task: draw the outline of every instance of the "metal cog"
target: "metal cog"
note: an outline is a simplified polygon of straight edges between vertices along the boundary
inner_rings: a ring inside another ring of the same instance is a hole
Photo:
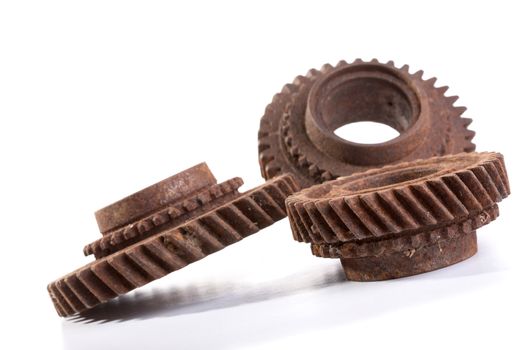
[[[473,120],[460,117],[467,108],[454,106],[457,96],[445,96],[448,87],[435,87],[436,78],[422,80],[423,70],[410,75],[408,65],[397,69],[392,61],[383,64],[374,59],[367,63],[359,59],[350,64],[342,60],[334,67],[327,64],[319,70],[310,70],[306,76],[299,76],[290,84],[285,85],[280,93],[276,94],[261,119],[259,133],[259,160],[262,176],[266,179],[289,172],[295,175],[303,188],[322,182],[385,165],[435,156],[475,151],[475,146],[471,141],[476,133],[466,128]],[[339,127],[348,123],[365,120],[380,122],[391,126],[400,132],[400,136],[384,143],[369,145],[354,143],[340,138],[332,132]]]
[[[97,220],[108,246],[101,250],[102,240],[85,249],[100,254],[96,260],[50,283],[47,288],[57,313],[62,317],[70,316],[91,308],[169,274],[241,240],[276,222],[286,216],[285,198],[300,189],[293,177],[288,174],[277,177],[254,189],[243,193],[236,191],[243,181],[238,177],[218,185],[213,175],[203,163],[138,192],[97,212]],[[135,235],[126,237],[126,227],[134,226]],[[147,227],[140,233],[141,223]],[[157,210],[152,214],[151,209]]]
[[[308,188],[286,199],[286,205],[295,239],[301,242],[326,243],[375,241],[424,228],[437,227],[464,220],[479,215],[510,194],[508,180],[502,155],[498,153],[477,153],[473,152],[426,159],[392,165],[345,177]]]
[[[348,280],[370,281],[397,278],[430,271],[450,265],[471,257],[477,250],[476,230],[496,219],[499,215],[498,202],[510,195],[510,188],[502,154],[490,152],[479,153],[474,152],[436,157],[391,165],[340,178],[307,188],[287,198],[286,207],[294,238],[298,241],[311,243],[312,253],[319,257],[340,258]]]

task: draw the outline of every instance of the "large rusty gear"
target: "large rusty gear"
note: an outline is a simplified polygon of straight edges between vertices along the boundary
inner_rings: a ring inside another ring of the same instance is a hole
[[[348,278],[356,280],[373,280],[400,277],[431,270],[464,260],[476,252],[475,230],[497,218],[499,212],[497,203],[511,194],[502,154],[495,153],[477,153],[473,152],[433,158],[387,166],[331,181],[306,189],[286,199],[286,206],[294,237],[298,241],[312,243],[312,254],[323,257],[341,258]]]
[[[324,65],[321,70],[310,70],[306,76],[299,76],[290,84],[285,85],[281,92],[275,95],[261,120],[259,132],[259,161],[262,175],[266,180],[283,173],[293,173],[303,188],[319,183],[386,165],[443,155],[475,151],[475,146],[471,141],[476,133],[466,128],[473,120],[460,117],[467,108],[454,106],[457,96],[444,97],[447,87],[435,87],[436,78],[422,80],[423,70],[410,75],[408,66],[397,69],[392,61],[384,64],[374,60],[366,63],[359,59],[350,64],[342,61],[334,67],[330,65]],[[373,121],[386,124],[400,132],[399,136],[389,141],[377,144],[363,144],[347,141],[335,135],[334,130],[346,124],[359,121]]]
[[[300,189],[291,175],[283,175],[245,193],[240,193],[236,190],[242,183],[242,179],[236,178],[219,185],[205,164],[194,167],[139,192],[97,212],[97,220],[104,237],[113,237],[103,243],[99,240],[85,249],[98,255],[96,260],[49,284],[48,291],[58,314],[63,317],[74,315],[151,282],[237,242],[285,217],[285,198]],[[126,226],[137,229],[125,231]],[[126,232],[134,232],[134,235],[126,236]]]

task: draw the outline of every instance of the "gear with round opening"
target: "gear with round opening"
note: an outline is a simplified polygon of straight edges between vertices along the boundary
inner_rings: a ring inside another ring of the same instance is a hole
[[[300,242],[311,243],[312,252],[315,256],[340,259],[348,279],[362,281],[381,280],[408,276],[441,268],[465,260],[477,252],[476,230],[496,219],[499,214],[498,203],[511,193],[503,156],[494,152],[479,153],[473,152],[425,159],[391,165],[344,177],[307,188],[286,198],[286,207],[294,239]]]
[[[306,76],[298,76],[293,83],[285,85],[281,92],[275,95],[261,120],[259,132],[259,160],[262,176],[267,179],[289,172],[294,174],[303,188],[319,183],[385,165],[435,156],[474,151],[476,146],[471,142],[475,133],[467,128],[472,120],[460,117],[467,108],[454,106],[457,96],[445,97],[446,87],[438,88],[434,86],[436,79],[422,80],[422,70],[410,75],[407,65],[397,69],[391,61],[385,64],[373,60],[367,63],[359,59],[350,64],[342,61],[334,67],[326,64],[321,70],[310,70]],[[380,123],[397,131],[399,135],[374,142],[362,142],[340,136],[340,130],[346,126],[353,126],[365,122]]]

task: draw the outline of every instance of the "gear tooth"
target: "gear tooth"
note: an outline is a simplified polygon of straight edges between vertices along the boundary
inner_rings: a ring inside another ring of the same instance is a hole
[[[467,110],[468,109],[464,106],[456,106],[455,105],[454,110],[458,116],[460,116],[466,112]],[[466,126],[468,126],[472,121],[472,119],[468,118],[462,118],[465,119],[470,120]]]
[[[424,72],[423,70],[419,70],[413,74],[411,75],[416,79],[422,80],[422,79]]]
[[[466,118],[462,117],[461,120],[463,127],[467,128],[473,121],[471,118]],[[461,113],[463,113],[462,111]]]
[[[502,200],[502,197],[499,191],[491,177],[485,168],[486,167],[480,166],[482,167],[475,167],[470,169],[475,175],[486,190],[494,202],[498,202]]]
[[[392,60],[390,60],[385,64],[393,68],[396,68],[395,65],[394,61]]]
[[[293,84],[295,87],[294,93],[298,91],[300,86],[307,83],[309,80],[309,78],[305,76],[299,75],[293,80]]]
[[[507,182],[505,173],[501,173],[499,169],[494,165],[495,161],[487,162],[487,163],[483,164],[484,169],[485,169],[491,178],[500,195],[502,199],[508,197],[509,193],[507,189],[506,182]]]
[[[313,228],[313,224],[304,206],[301,202],[296,201],[293,205],[298,217],[300,220],[302,226],[305,230],[304,232],[304,236],[308,236],[308,240],[304,241],[311,242],[321,242],[323,241],[319,233],[311,229]]]
[[[383,202],[383,207],[388,208],[390,214],[393,219],[397,219],[402,230],[407,230],[416,229],[418,226],[416,222],[410,213],[399,201],[395,195],[393,191],[384,191],[378,192],[378,196]]]
[[[356,58],[352,64],[361,64],[365,62],[360,58]]]
[[[384,232],[391,233],[396,233],[401,231],[401,227],[396,223],[394,214],[392,215],[391,209],[383,205],[377,193],[372,193],[370,194],[361,196],[361,199],[368,208],[370,213],[374,213],[371,216],[375,217],[378,221],[377,227],[378,226],[384,229]]]
[[[339,67],[347,66],[348,64],[345,60],[341,60],[336,64],[336,68],[341,68]]]
[[[400,204],[406,208],[406,211],[410,213],[414,221],[417,223],[418,227],[430,225],[435,224],[433,217],[429,217],[430,213],[426,207],[414,196],[413,191],[408,187],[402,188],[394,189],[393,192]]]
[[[443,177],[443,181],[448,184],[446,185],[453,191],[455,195],[462,204],[467,210],[466,215],[474,211],[480,211],[484,208],[473,192],[477,189],[476,184],[465,183],[460,176],[456,173],[448,176]],[[468,185],[474,185],[474,188]]]
[[[283,94],[282,93],[278,93],[276,94],[272,97],[272,101],[271,104],[277,104],[281,103],[283,96]]]
[[[297,85],[293,84],[287,84],[285,85],[284,85],[281,91],[282,94],[291,94],[295,93],[298,89]]]
[[[345,226],[346,226],[347,230],[345,234],[345,240],[350,240],[355,239],[359,237],[366,237],[367,235],[366,230],[355,216],[343,198],[337,198],[327,201],[334,213]]]
[[[313,224],[312,227],[312,231],[314,231],[322,237],[323,242],[331,243],[332,242],[337,242],[337,238],[335,234],[328,223],[327,223],[325,219],[318,209],[314,202],[304,202],[304,207],[311,220]]]
[[[282,169],[278,163],[273,160],[272,160],[265,165],[265,172],[268,178],[270,179],[275,177],[280,174]]]
[[[475,195],[477,200],[480,204],[482,208],[485,208],[493,205],[494,203],[489,194],[483,185],[471,170],[466,170],[458,173],[457,175],[465,185],[469,188],[473,195]]]
[[[474,138],[476,133],[474,131],[470,130],[466,130],[465,133],[465,140],[470,141]]]
[[[425,81],[430,85],[428,86],[434,87],[435,83],[436,83],[437,79],[436,77],[433,77]]]
[[[296,201],[293,200],[290,196],[285,202],[286,207],[292,230],[296,229],[293,233],[293,238],[300,242],[309,242],[311,241],[308,235],[305,234],[307,231],[303,224],[298,212],[295,206]]]
[[[370,62],[371,63],[379,64],[380,63],[377,58],[373,58]]]
[[[430,188],[427,183],[421,183],[408,186],[410,190],[409,192],[412,196],[414,202],[416,202],[419,207],[423,209],[421,216],[426,225],[434,225],[443,220],[448,220],[454,217],[449,212],[448,207],[434,193]]]
[[[351,238],[348,234],[348,230],[337,214],[332,208],[328,202],[314,202],[316,208],[319,213],[330,228],[330,230],[334,233],[335,237],[334,241],[343,241]]]
[[[321,68],[321,72],[324,73],[330,72],[330,71],[334,69],[334,67],[330,64],[326,63],[328,64],[324,64]]]
[[[448,86],[444,86],[440,87],[438,87],[437,86],[436,91],[442,95],[444,95],[449,88]]]
[[[450,105],[454,105],[454,104],[459,98],[459,96],[453,95],[455,96],[450,96],[446,97],[446,100],[449,101]]]
[[[320,74],[321,73],[317,70],[315,69],[311,69],[307,72],[306,77],[307,78],[314,78]]]
[[[407,73],[409,73],[409,65],[405,65],[407,64],[403,65],[400,69],[402,71],[403,71]]]
[[[366,229],[368,237],[375,237],[380,236],[383,228],[380,221],[379,222],[374,214],[368,207],[360,196],[351,196],[349,197],[344,197],[345,201],[349,207],[354,213],[358,219]]]
[[[498,153],[497,155],[496,153],[496,159],[493,163],[497,170],[500,176],[506,189],[508,194],[512,193],[510,192],[510,186],[506,169],[503,155]]]

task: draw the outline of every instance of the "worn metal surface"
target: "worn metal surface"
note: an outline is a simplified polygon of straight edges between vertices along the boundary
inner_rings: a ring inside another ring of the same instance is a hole
[[[237,178],[218,184],[205,164],[200,164],[124,199],[98,212],[97,218],[104,236],[83,249],[86,254],[95,254],[98,259],[47,285],[49,294],[59,315],[65,317],[93,307],[150,282],[203,258],[260,230],[285,217],[285,198],[299,189],[292,176],[283,175],[245,193],[237,192],[243,180]],[[115,208],[115,219],[111,214]]]
[[[497,153],[477,153],[473,152],[432,158],[388,166],[323,183],[301,191],[285,200],[294,238],[298,241],[312,243],[312,254],[323,257],[341,258],[348,278],[356,280],[377,280],[400,277],[432,270],[468,258],[476,249],[475,239],[463,238],[497,218],[499,213],[497,203],[510,194],[508,179],[502,155]]]
[[[422,70],[410,75],[407,65],[399,69],[391,62],[383,64],[375,60],[368,62],[357,60],[351,64],[342,61],[335,67],[326,64],[320,71],[311,69],[307,75],[297,77],[292,84],[285,85],[281,93],[276,94],[261,120],[259,135],[259,159],[262,176],[267,179],[288,172],[294,174],[303,188],[339,177],[390,164],[442,155],[473,151],[476,147],[471,141],[475,133],[467,129],[472,120],[460,117],[467,108],[453,106],[458,96],[444,97],[447,87],[434,87],[436,79],[422,80]],[[334,134],[334,130],[346,124],[360,121],[373,121],[388,125],[400,132],[399,136],[389,141],[376,144],[360,144],[343,139]]]

